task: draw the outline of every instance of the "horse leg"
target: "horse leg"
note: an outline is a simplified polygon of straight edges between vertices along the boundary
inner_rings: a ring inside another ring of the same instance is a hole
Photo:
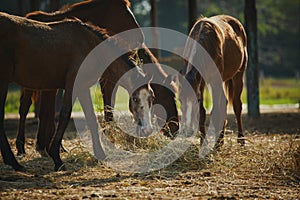
[[[47,147],[50,143],[51,139],[53,136],[55,132],[55,125],[58,119],[60,110],[61,110],[63,98],[64,93],[63,89],[58,89],[55,96],[55,109],[54,124],[53,131],[48,135],[52,137],[49,137],[48,142],[47,141],[46,145]],[[60,147],[61,148],[61,152],[67,152],[67,150],[63,147],[62,143]],[[50,122],[50,126],[52,126],[51,124]]]
[[[179,128],[179,123],[177,107],[176,105],[175,98],[171,98],[168,105],[164,105],[165,109],[166,107],[167,115],[166,124],[164,125],[164,129],[168,128],[170,133],[171,133],[171,138],[175,138],[178,132]],[[173,96],[171,93],[170,96]]]
[[[201,140],[200,144],[202,145],[206,136],[205,122],[206,120],[206,111],[203,104],[204,98],[204,93],[205,85],[204,81],[201,81],[199,91],[200,89],[199,95],[200,93],[199,98],[199,112],[200,116],[199,121],[199,129],[201,133],[200,140],[201,138]]]
[[[215,149],[216,149],[220,148],[224,143],[224,135],[226,126],[227,108],[227,101],[226,97],[224,93],[222,81],[221,79],[215,79],[213,84],[211,84],[212,88],[213,106],[211,114],[211,118],[215,131],[217,142],[216,140]]]
[[[222,146],[223,146],[224,142],[224,137],[226,129],[227,121],[225,118],[223,127],[221,131],[215,147],[217,148],[215,149],[217,149]]]
[[[39,119],[38,134],[37,133],[36,149],[42,156],[46,156],[45,151],[46,146],[48,146],[55,131],[55,104],[56,90],[52,90],[54,91],[42,91],[40,97]]]
[[[59,89],[56,94],[55,105],[55,120],[57,121],[59,114],[60,111],[62,107],[63,96],[63,92],[65,92],[61,89]]]
[[[33,92],[32,90],[32,97],[34,104],[34,110],[35,118],[37,118],[39,113],[40,103],[39,92],[38,90],[34,90]]]
[[[4,163],[9,165],[13,167],[15,170],[20,171],[25,171],[24,167],[19,164],[16,159],[10,147],[5,133],[4,126],[5,101],[6,101],[8,86],[7,82],[5,85],[3,84],[0,85],[0,148],[2,156]]]
[[[81,91],[79,95],[78,96],[79,101],[82,107],[87,123],[88,126],[91,132],[93,146],[94,156],[98,159],[102,160],[105,158],[105,154],[100,143],[98,131],[98,124],[97,120],[92,103],[90,92],[87,88],[85,91]]]
[[[239,71],[233,78],[234,94],[233,102],[233,106],[237,124],[238,128],[238,138],[237,140],[239,144],[243,146],[245,143],[242,127],[242,121],[241,117],[242,107],[241,95],[243,87],[243,72]]]
[[[60,152],[60,148],[63,136],[66,129],[71,116],[72,106],[72,91],[66,90],[63,103],[62,109],[60,113],[58,125],[56,129],[56,131],[48,147],[46,147],[48,153],[53,160],[55,165],[54,170],[56,171],[65,169],[59,153]]]
[[[56,171],[60,170],[64,170],[65,168],[62,161],[60,157],[60,147],[62,142],[63,136],[69,122],[71,115],[73,103],[72,101],[72,97],[74,81],[76,74],[72,73],[70,73],[66,78],[65,92],[63,100],[63,105],[60,114],[57,128],[55,133],[51,140],[50,145],[46,147],[46,149],[49,155],[53,160],[55,165],[54,170]]]
[[[20,155],[25,154],[25,150],[24,146],[25,144],[25,125],[26,117],[29,111],[29,109],[32,103],[32,97],[33,91],[31,90],[27,90],[23,88],[22,87],[20,101],[19,113],[20,117],[19,122],[17,136],[16,141],[17,155]]]
[[[115,98],[112,98],[113,94],[114,86],[114,84],[109,84],[108,81],[102,79],[101,78],[99,82],[103,98],[104,106],[104,110],[105,122],[111,122],[114,120],[113,117],[113,110],[115,102],[114,103]]]
[[[151,84],[151,88],[153,89],[155,95],[156,94],[157,94],[153,104],[159,104],[165,108],[167,116],[166,115],[166,119],[165,123],[163,120],[158,121],[159,124],[164,124],[162,131],[164,135],[171,138],[171,139],[175,138],[177,133],[179,129],[179,124],[178,113],[177,109],[174,95],[172,91],[171,90],[167,90],[167,92],[165,87],[158,84]],[[161,114],[161,112],[154,112],[158,119],[164,119],[164,115]],[[158,94],[162,94],[165,93],[164,95],[160,95]]]

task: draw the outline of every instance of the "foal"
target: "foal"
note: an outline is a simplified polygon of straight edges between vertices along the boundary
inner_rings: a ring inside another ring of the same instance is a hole
[[[190,102],[189,97],[183,97],[182,108],[182,114],[186,121],[186,125],[192,127],[191,118],[197,117],[198,111],[200,115],[199,128],[202,133],[203,140],[206,133],[205,126],[206,112],[203,103],[203,96],[205,85],[205,78],[213,77],[213,73],[215,73],[213,66],[193,66],[190,62],[204,65],[205,55],[198,51],[201,49],[196,49],[196,44],[191,40],[193,40],[199,43],[209,55],[216,66],[226,87],[228,99],[233,106],[238,128],[238,142],[244,145],[243,133],[241,119],[242,104],[241,99],[241,95],[243,87],[243,77],[247,62],[247,42],[245,30],[240,22],[236,19],[230,16],[224,15],[219,15],[209,18],[202,18],[197,21],[192,28],[189,34],[190,39],[186,42],[185,51],[189,62],[184,70],[186,73],[184,74],[186,79],[192,87],[198,99],[199,106],[199,110],[195,109],[194,102]],[[224,124],[218,143],[222,144],[226,124]],[[198,70],[194,67],[202,67],[205,74],[200,74]],[[216,88],[212,88],[213,93],[218,93]],[[187,93],[185,91],[181,91],[181,96]],[[197,63],[196,58],[201,62]]]
[[[93,108],[89,88],[100,78],[98,74],[105,69],[100,66],[90,66],[99,73],[93,73],[92,70],[89,76],[88,82],[82,82],[76,96],[72,96],[76,77],[82,63],[91,50],[95,48],[101,42],[106,41],[106,49],[103,53],[97,60],[104,61],[113,54],[120,51],[125,52],[130,52],[127,48],[120,45],[120,42],[104,33],[102,29],[84,24],[79,21],[69,20],[47,24],[4,13],[0,13],[0,24],[1,28],[0,33],[0,58],[2,62],[0,69],[0,141],[1,150],[4,162],[10,165],[17,170],[21,170],[22,168],[15,159],[11,151],[6,138],[4,130],[4,108],[7,92],[9,82],[14,82],[22,86],[31,89],[46,90],[65,89],[65,94],[57,128],[51,144],[47,149],[49,154],[55,163],[55,170],[59,170],[63,165],[62,161],[59,154],[59,148],[71,114],[74,98],[78,97],[79,100],[87,117],[87,123],[90,127],[92,136],[94,153],[97,158],[103,159],[105,155],[103,151],[99,140],[97,120]],[[129,54],[125,54],[118,59],[113,61],[119,65],[129,66],[127,70],[136,67],[128,58]],[[68,47],[68,51],[64,50]]]
[[[127,0],[100,0],[102,1],[94,0],[89,0],[73,4],[67,8],[52,13],[48,13],[40,11],[35,11],[27,14],[26,17],[35,20],[45,22],[51,22],[63,20],[66,18],[72,18],[76,17],[85,22],[91,22],[99,27],[105,28],[110,31],[110,34],[114,33],[118,33],[135,28],[135,34],[127,34],[124,39],[130,44],[132,44],[131,48],[139,47],[144,41],[144,35],[131,10],[130,9],[130,2]],[[45,148],[53,135],[55,128],[55,97],[56,91],[43,91],[40,95],[40,107],[38,116],[39,120],[39,125],[37,135],[36,148],[43,156]],[[16,142],[16,146],[19,154],[25,154],[25,120],[32,102],[31,98],[33,91],[31,90],[22,89],[22,95],[21,93],[19,112],[20,118]],[[108,106],[104,110],[106,121],[112,121],[113,118],[111,110],[111,96],[110,94],[113,89],[109,83],[110,82],[105,79],[106,75],[108,80],[111,80],[110,74],[121,73],[117,70],[112,71],[113,65],[108,72],[103,75],[100,80],[101,89],[104,99],[104,104]]]
[[[137,34],[129,34],[128,38],[125,38],[129,43],[134,44],[131,48],[142,47],[138,52],[139,57],[143,60],[144,63],[153,63],[154,65],[152,71],[157,75],[167,78],[167,74],[162,69],[156,59],[144,43],[144,37],[142,31],[130,9],[130,4],[128,0],[104,0],[98,1],[94,0],[90,0],[74,4],[65,10],[52,13],[47,13],[39,11],[28,13],[26,16],[31,19],[48,22],[65,19],[64,18],[76,17],[86,22],[91,22],[100,27],[104,27],[113,32],[117,33],[135,28]],[[154,104],[161,104],[165,109],[167,113],[167,117],[163,131],[167,135],[172,137],[176,135],[179,126],[178,119],[178,113],[176,105],[175,96],[173,92],[166,88],[157,84],[151,84],[153,91],[158,94],[163,94],[154,99]],[[112,109],[114,106],[113,91],[116,86],[115,84],[123,74],[120,70],[112,65],[110,66],[100,79],[101,90],[103,95],[105,122],[113,121],[113,114]],[[54,112],[49,110],[54,110],[54,94],[43,94],[48,103],[47,105],[42,105],[40,109],[44,112],[39,115],[41,127],[39,126],[37,146],[39,150],[43,150],[47,144],[43,138],[51,136],[53,131],[50,130],[54,128]],[[25,139],[24,133],[25,119],[31,104],[30,100],[31,96],[29,92],[21,98],[21,105],[19,110],[20,114],[20,124],[17,139],[17,145],[18,153],[22,154],[25,153],[24,145]],[[156,113],[158,118],[162,118],[159,113]],[[111,73],[118,74],[112,78]],[[146,74],[155,75],[150,73],[146,72]],[[49,113],[45,117],[44,113]],[[47,132],[44,127],[48,127]],[[173,84],[174,92],[176,89]]]

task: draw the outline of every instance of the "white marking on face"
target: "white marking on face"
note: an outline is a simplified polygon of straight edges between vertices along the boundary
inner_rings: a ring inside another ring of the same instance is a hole
[[[151,112],[149,103],[149,99],[151,96],[150,92],[146,89],[141,89],[139,93],[140,105],[141,110],[140,110],[142,113],[142,120],[141,118],[142,125],[142,129],[144,129],[147,133],[152,132]]]
[[[192,103],[191,101],[187,101],[186,108],[186,124],[187,126],[191,126],[192,118],[192,110],[193,108]]]

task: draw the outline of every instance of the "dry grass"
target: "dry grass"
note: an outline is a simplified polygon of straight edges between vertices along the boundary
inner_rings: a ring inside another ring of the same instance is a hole
[[[246,136],[246,146],[240,147],[236,141],[236,135],[232,134],[225,135],[225,142],[222,148],[203,159],[199,159],[199,151],[198,138],[193,143],[181,157],[167,167],[153,172],[133,173],[116,171],[111,168],[96,161],[86,149],[78,138],[66,139],[62,142],[69,152],[61,154],[68,170],[63,172],[53,172],[53,162],[48,158],[40,158],[39,154],[34,151],[34,139],[28,139],[26,144],[27,156],[17,158],[27,169],[26,173],[15,172],[9,167],[0,162],[0,198],[56,198],[75,199],[99,197],[107,199],[139,199],[143,198],[154,199],[166,198],[171,199],[182,198],[189,199],[193,198],[216,199],[264,198],[279,199],[300,199],[300,136],[299,132],[292,134],[266,134],[254,132],[248,132]],[[171,141],[157,133],[148,139],[137,139],[124,133],[115,126],[106,129],[109,140],[126,150],[142,153],[156,151]]]

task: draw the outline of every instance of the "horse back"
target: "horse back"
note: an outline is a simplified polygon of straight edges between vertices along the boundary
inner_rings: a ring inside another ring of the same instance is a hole
[[[196,41],[204,48],[214,61],[218,67],[221,65],[222,52],[223,52],[222,48],[222,44],[224,39],[224,37],[223,33],[218,25],[209,18],[200,18],[194,25],[190,32],[189,37],[190,37]],[[192,47],[186,47],[186,49],[188,49],[192,50]]]
[[[194,25],[189,35],[192,38],[199,42],[211,57],[215,63],[219,70],[224,81],[229,79],[233,77],[241,68],[247,54],[246,50],[247,40],[245,31],[241,23],[236,19],[230,16],[224,15],[218,15],[208,18],[200,18]],[[192,47],[187,45],[186,47],[187,51],[191,51]]]
[[[65,74],[73,71],[76,72],[86,55],[105,38],[101,33],[97,34],[90,28],[86,25],[76,21],[71,20],[46,24],[21,17],[0,13],[0,25],[3,32],[0,42],[1,46],[0,50],[5,52],[6,57],[12,65],[6,69],[13,69],[13,73],[9,79],[13,81],[29,88],[46,89],[53,89],[59,87],[63,87]],[[34,81],[28,82],[29,77]],[[59,80],[54,83],[51,80]]]
[[[216,22],[223,32],[225,37],[224,36],[223,53],[223,58],[224,70],[222,76],[224,81],[232,78],[237,72],[242,71],[242,73],[245,69],[243,66],[247,59],[247,39],[245,31],[242,25],[239,20],[233,17],[226,15],[219,15],[211,18]]]
[[[26,18],[45,22],[50,22],[63,20],[66,18],[73,18],[75,17],[80,19],[84,21],[89,21],[98,22],[98,16],[100,19],[101,15],[101,10],[99,10],[99,8],[98,4],[103,3],[99,1],[88,0],[90,1],[87,1],[76,3],[70,6],[58,11],[51,13],[49,13],[41,11],[34,11],[26,14]],[[97,18],[93,17],[96,15],[93,13],[100,13],[98,14],[97,14]]]
[[[228,37],[234,35],[234,36],[238,37],[241,42],[241,45],[245,47],[246,45],[247,47],[247,40],[246,33],[243,26],[239,20],[231,16],[225,15],[218,15],[210,18],[212,20],[217,24],[218,24],[223,31],[224,31],[225,35],[227,34],[230,35],[226,37]]]

